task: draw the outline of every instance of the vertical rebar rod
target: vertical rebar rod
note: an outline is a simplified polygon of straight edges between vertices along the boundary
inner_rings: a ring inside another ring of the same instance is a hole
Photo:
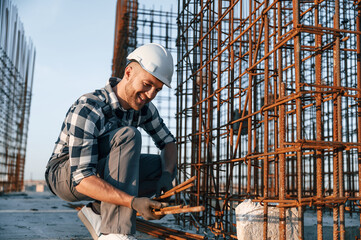
[[[343,184],[339,182],[340,178],[340,175],[342,175],[339,162],[343,161],[342,160],[342,151],[338,148],[334,148],[333,170],[334,176],[333,175],[334,185],[334,197],[336,198],[340,196],[340,185]],[[334,86],[340,86],[340,37],[335,35],[335,41],[333,49],[333,74]],[[336,92],[334,95],[333,112],[334,124],[333,133],[334,141],[341,141],[339,133],[341,126],[340,112],[341,106],[341,98]],[[334,219],[333,228],[333,239],[335,240],[339,239],[340,233],[339,229],[340,211],[339,213],[340,207],[336,205],[333,208],[333,221]],[[339,1],[335,0],[335,4],[334,23],[333,21],[334,28],[339,29]]]
[[[221,133],[220,129],[221,123],[221,92],[219,91],[221,88],[221,67],[222,63],[221,54],[219,54],[216,60],[217,64],[217,71],[216,78],[217,90],[216,88],[217,94],[217,120],[216,118],[217,124],[217,145],[218,143],[217,152],[217,159],[221,159],[221,151],[220,147],[221,139]],[[221,52],[222,28],[222,27],[221,23],[218,23],[217,30],[217,37],[216,39],[217,43],[216,50],[217,54]],[[217,167],[217,185],[218,189],[217,194],[218,195],[221,189],[221,184],[224,184],[220,181],[221,169],[220,167],[217,163],[216,169]],[[216,14],[217,12],[217,18],[213,18],[214,21],[219,18],[222,14],[222,1],[218,1],[218,5],[217,7],[218,9],[213,13]],[[219,220],[218,218],[220,214],[217,214],[216,219]],[[215,224],[219,224],[218,220]],[[221,207],[218,205],[217,203],[217,207]]]
[[[341,75],[340,52],[340,48],[341,36],[337,35],[336,37],[334,49],[335,69],[335,73],[334,80],[337,86],[341,86]],[[339,181],[339,197],[344,197],[344,178],[343,163],[344,165],[343,158],[343,149],[338,149],[337,153],[338,155],[337,160],[338,160],[339,178],[338,183]],[[343,141],[342,136],[342,96],[338,94],[337,99],[337,114],[336,119],[337,125],[337,141],[341,142]],[[342,202],[339,207],[339,213],[340,235],[340,239],[343,240],[345,239],[345,220],[344,205]],[[335,0],[335,6],[334,27],[336,30],[340,29],[340,0]]]
[[[203,176],[201,176],[202,172],[201,169],[205,168],[201,166],[203,162],[202,151],[205,148],[202,148],[202,137],[203,137],[200,133],[197,137],[197,146],[198,156],[197,156],[199,167],[199,173],[198,175],[200,180],[198,183],[198,187],[203,189],[198,191],[199,196],[198,197],[197,203],[200,204],[200,197],[204,198],[203,194],[207,191],[204,189],[206,186],[205,182],[209,177],[205,173],[203,169]],[[196,79],[198,75],[199,77],[198,90],[197,87],[197,81],[193,81],[196,83],[195,88],[193,88],[193,92],[199,95],[195,97],[195,102],[203,100],[203,69],[202,71],[203,65],[203,41],[200,41],[198,46],[199,50],[199,70],[193,73],[196,74]],[[198,131],[199,133],[203,132],[202,121],[203,123],[203,113],[202,102],[196,107],[198,126]],[[203,24],[199,24],[199,36],[194,39],[201,39],[203,36]],[[200,22],[204,23],[203,22],[203,14],[201,11],[200,16]],[[204,7],[203,6],[203,2],[204,1],[200,0],[200,8]],[[193,69],[196,71],[196,68]],[[199,88],[199,93],[198,91]]]
[[[295,81],[296,93],[298,93],[302,90],[301,87],[301,32],[294,37],[294,54],[295,76]],[[302,199],[303,190],[302,178],[303,180],[302,167],[302,148],[301,150],[297,150],[296,154],[297,160],[297,192],[298,200],[301,201]],[[297,123],[296,132],[296,141],[302,140],[302,102],[301,98],[296,98],[296,125]],[[300,23],[300,5],[299,0],[293,0],[293,29],[297,28]],[[299,238],[303,240],[303,207],[299,205],[298,210],[298,226],[300,235]]]
[[[252,76],[252,72],[248,74],[248,88],[247,92],[248,96],[248,114],[252,114]],[[249,43],[248,48],[248,58],[249,66],[250,68],[253,64],[252,60],[253,58],[253,39],[252,28],[251,28],[248,35],[249,39],[248,38]],[[251,195],[251,181],[252,177],[251,173],[252,169],[251,163],[251,159],[248,159],[247,164],[247,194]],[[247,131],[248,137],[248,153],[252,153],[252,128],[248,127],[248,133]],[[253,19],[252,8],[253,4],[253,0],[249,0],[249,23],[251,23]],[[248,126],[252,125],[252,117],[248,117],[247,122],[248,120]]]
[[[322,202],[323,194],[322,190],[323,188],[323,162],[322,155],[323,155],[321,150],[316,150],[316,190],[317,198]],[[316,56],[315,59],[315,79],[316,85],[321,85],[322,71],[322,53],[321,55],[322,38],[320,34],[316,34],[315,37]],[[316,138],[319,142],[322,140],[322,96],[320,92],[316,96]],[[318,205],[317,208],[317,240],[323,240],[323,210],[322,206]],[[315,0],[315,26],[320,27],[319,20],[319,0]],[[321,88],[316,87],[316,91],[321,91]]]
[[[356,30],[360,33],[356,35],[357,42],[356,40],[357,60],[357,86],[360,90],[361,88],[361,33],[360,35],[361,29],[361,2],[360,0],[357,6],[356,28]],[[358,142],[361,142],[361,92],[358,92],[357,111],[358,115],[357,120],[357,138]],[[358,157],[357,155],[358,162],[357,166],[358,174],[358,192],[360,197],[361,195],[361,146],[359,147],[358,148]],[[360,224],[359,229],[359,234],[361,237],[361,224]],[[360,223],[361,223],[361,215],[360,213],[359,218]],[[358,211],[360,208],[360,206],[358,206]]]
[[[207,159],[207,163],[211,163],[213,158],[213,144],[212,146],[213,134],[211,130],[212,129],[213,129],[213,99],[208,97],[207,102],[207,129],[209,130],[209,134],[207,136],[207,152],[208,150]],[[212,81],[213,83],[213,79],[212,73],[211,64],[207,64],[207,92],[208,96],[211,96],[213,92]],[[216,185],[214,179],[214,170],[212,166],[208,164],[209,180],[210,182],[209,187],[213,187],[216,188]],[[210,36],[207,39],[207,56],[211,56],[211,54],[213,47],[213,42]],[[212,27],[211,25],[212,19],[212,15],[208,13],[208,22],[207,24],[208,28]],[[218,200],[217,199],[215,206],[216,212],[217,210],[218,212],[219,208]],[[208,225],[211,224],[211,217],[208,217],[207,221]],[[212,8],[212,4],[207,5],[210,11]],[[212,209],[209,209],[209,216],[213,215],[212,214]],[[209,199],[210,204],[213,200],[214,199]],[[218,193],[218,188],[214,191]]]
[[[265,65],[264,78],[265,79],[264,86],[264,105],[268,105],[269,101],[269,61],[268,57],[265,61]],[[264,165],[263,181],[264,189],[263,194],[265,199],[268,199],[268,193],[269,189],[268,188],[269,184],[268,180],[269,174],[269,159],[267,155],[264,160],[263,167]],[[264,153],[268,154],[269,130],[269,112],[265,110],[264,117]],[[264,16],[265,40],[264,38],[265,44],[264,53],[268,55],[269,49],[269,23],[268,12]],[[263,240],[267,240],[268,232],[268,205],[266,202],[264,205],[264,209]],[[267,0],[265,2],[265,8],[269,5]]]
[[[278,177],[279,186],[278,190],[279,200],[285,200],[285,177],[286,179],[285,170],[285,154],[281,153],[279,156],[279,169],[275,170],[279,172],[279,179]],[[281,149],[285,147],[285,136],[286,132],[285,119],[285,105],[280,105],[279,110],[279,148]],[[278,49],[278,62],[279,66],[278,67],[279,89],[280,98],[283,98],[285,95],[285,84],[283,80],[283,74],[282,53],[281,49]],[[279,239],[282,240],[286,238],[285,225],[285,209],[280,207],[279,212]],[[282,4],[281,0],[278,4],[278,35],[281,39],[282,24],[281,15]]]

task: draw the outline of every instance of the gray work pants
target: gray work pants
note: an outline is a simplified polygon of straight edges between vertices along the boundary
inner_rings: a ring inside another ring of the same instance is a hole
[[[123,127],[112,131],[98,139],[99,151],[99,162],[97,168],[97,175],[115,187],[133,196],[142,196],[151,197],[155,192],[156,184],[162,173],[162,165],[160,155],[140,154],[141,148],[141,134],[135,127]],[[110,233],[135,234],[135,211],[127,207],[101,202],[100,211],[102,220],[101,229],[101,233]],[[46,177],[49,186],[57,196],[67,201],[71,201],[92,200],[92,199],[76,191],[72,183],[71,178],[69,161],[66,160],[50,167],[47,171]]]

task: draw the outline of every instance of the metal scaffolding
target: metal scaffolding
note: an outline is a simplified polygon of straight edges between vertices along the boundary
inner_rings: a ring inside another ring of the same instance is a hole
[[[280,239],[286,239],[286,209],[294,206],[298,211],[299,240],[304,238],[304,225],[303,216],[306,211],[315,211],[317,215],[317,238],[321,240],[324,235],[323,215],[328,212],[333,215],[333,239],[345,239],[345,214],[359,213],[361,150],[361,1],[339,0],[289,0],[285,1],[275,0],[179,0],[178,4],[177,73],[177,132],[179,168],[178,178],[181,182],[192,176],[197,176],[197,183],[188,196],[178,198],[188,201],[193,205],[205,205],[206,211],[200,214],[180,217],[184,222],[212,231],[216,235],[225,238],[235,238],[235,207],[246,198],[264,204],[263,239],[267,239],[267,209],[276,206],[279,210],[279,225]]]
[[[127,55],[137,47],[152,42],[158,43],[164,46],[172,52],[176,49],[175,43],[176,35],[176,14],[171,11],[165,11],[152,9],[148,9],[144,7],[140,8],[138,1],[118,0],[117,7],[115,33],[115,41],[113,61],[113,72],[112,76],[122,78],[124,69],[127,63],[126,59]],[[164,87],[162,91],[158,93],[156,98],[152,101],[156,106],[165,123],[173,134],[175,133],[176,121],[175,123],[176,99],[174,95],[174,90]],[[145,153],[152,153],[154,154],[159,152],[153,141],[146,132],[140,129],[142,134],[142,151]],[[171,85],[176,86],[175,76]]]
[[[35,59],[35,49],[31,41],[26,39],[23,26],[19,18],[16,7],[8,0],[2,0],[0,3],[0,192],[21,191],[23,188],[25,159],[27,139],[30,108],[32,93],[33,78]]]

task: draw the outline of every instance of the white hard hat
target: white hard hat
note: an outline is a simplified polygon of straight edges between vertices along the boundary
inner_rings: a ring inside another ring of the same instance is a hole
[[[165,48],[161,45],[156,43],[151,43],[143,45],[137,48],[127,56],[127,60],[134,60],[140,64],[142,68],[165,84],[167,86],[171,89],[171,82],[174,69],[173,63],[173,59],[171,53]]]

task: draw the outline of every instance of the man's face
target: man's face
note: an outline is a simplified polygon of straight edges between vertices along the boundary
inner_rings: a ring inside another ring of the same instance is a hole
[[[148,103],[154,99],[159,91],[162,91],[163,83],[156,78],[154,76],[147,72],[139,66],[130,66],[129,73],[126,69],[127,79],[127,85],[125,91],[125,101],[127,106],[122,106],[126,109],[132,108],[136,110],[140,110],[146,103]]]

